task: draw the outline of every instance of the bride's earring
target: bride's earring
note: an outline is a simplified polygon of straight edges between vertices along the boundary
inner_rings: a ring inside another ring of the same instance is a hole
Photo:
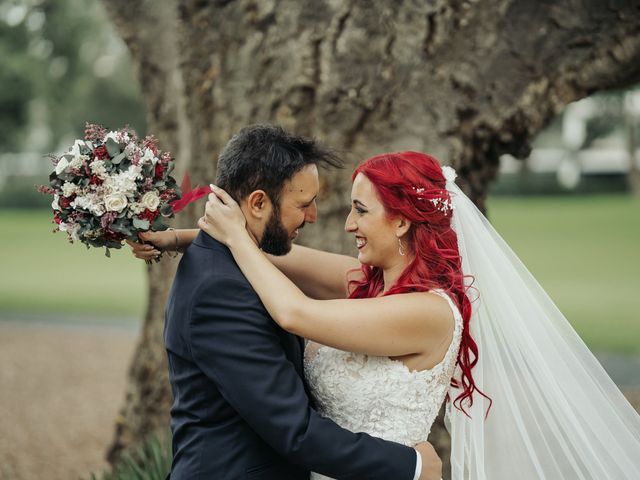
[[[404,248],[401,240],[398,236],[399,248],[399,253],[401,256],[405,256],[405,253]]]

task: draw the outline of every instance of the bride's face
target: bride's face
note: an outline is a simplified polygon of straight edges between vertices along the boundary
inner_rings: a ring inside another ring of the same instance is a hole
[[[392,219],[388,217],[382,204],[379,199],[372,183],[362,174],[358,174],[353,182],[351,198],[351,210],[346,220],[345,231],[354,234],[358,251],[358,259],[361,263],[382,268],[388,268],[397,263],[399,255],[397,228],[398,220]]]

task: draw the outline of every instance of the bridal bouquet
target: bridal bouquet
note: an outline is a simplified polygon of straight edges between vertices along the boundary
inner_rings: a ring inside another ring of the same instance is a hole
[[[175,204],[180,198],[181,192],[175,180],[170,174],[174,167],[174,162],[169,152],[158,151],[156,139],[150,135],[140,141],[135,132],[126,128],[110,132],[98,125],[86,123],[85,140],[77,139],[67,152],[58,157],[52,156],[54,170],[50,176],[50,187],[40,186],[39,191],[53,195],[52,207],[57,230],[66,232],[71,243],[78,240],[90,247],[106,247],[106,255],[110,257],[109,248],[120,248],[124,239],[138,241],[138,233],[150,230],[156,231],[167,230],[165,219],[173,217]]]

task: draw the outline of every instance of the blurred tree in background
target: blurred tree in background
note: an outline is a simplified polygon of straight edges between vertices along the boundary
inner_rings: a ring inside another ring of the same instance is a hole
[[[116,36],[102,6],[94,0],[0,0],[0,119],[0,152],[35,152],[44,154],[61,148],[82,134],[85,121],[97,122],[116,128],[127,122],[141,133],[146,131],[145,110],[139,87],[132,72],[128,53],[120,38]]]

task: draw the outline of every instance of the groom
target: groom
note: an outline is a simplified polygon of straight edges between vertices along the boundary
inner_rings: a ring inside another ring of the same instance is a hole
[[[226,247],[201,231],[180,262],[166,308],[165,338],[174,402],[171,411],[174,457],[170,478],[174,480],[233,480],[237,479],[306,480],[313,471],[338,479],[408,480],[441,478],[441,463],[429,444],[421,444],[414,449],[359,433],[353,433],[322,417],[312,408],[303,378],[303,340],[286,332],[273,322]],[[259,246],[267,253],[283,255],[288,252],[299,228],[316,221],[317,165],[337,166],[338,161],[332,154],[314,141],[290,135],[279,127],[255,125],[243,129],[229,141],[219,158],[217,184],[233,196],[242,205],[250,232]]]

